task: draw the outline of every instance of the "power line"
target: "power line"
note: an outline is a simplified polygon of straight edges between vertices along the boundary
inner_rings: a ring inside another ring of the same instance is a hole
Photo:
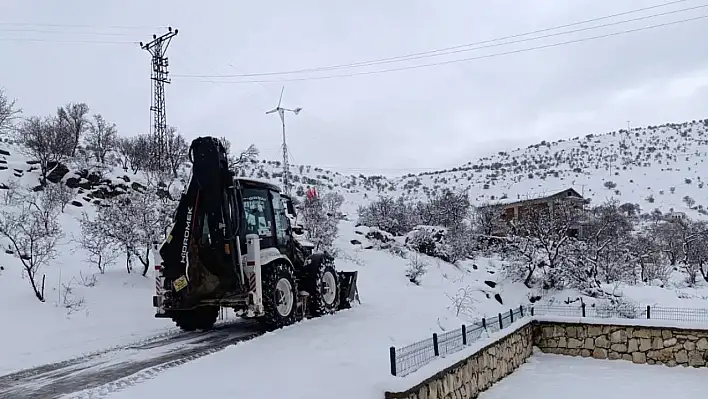
[[[691,7],[625,20],[567,31],[555,33],[502,43],[494,43],[500,41],[512,39],[593,22],[639,12],[683,2],[687,0],[679,0],[671,2],[610,15],[576,22],[503,37],[421,52],[398,56],[360,62],[277,72],[217,75],[173,75],[177,77],[249,77],[283,75],[311,72],[317,72],[341,69],[347,69],[427,58],[436,57],[463,52],[525,42],[574,33],[633,22],[708,7],[708,4]]]
[[[126,44],[133,45],[138,44],[138,41],[113,41],[91,40],[74,40],[70,39],[66,40],[60,39],[49,39],[27,38],[4,38],[0,37],[0,41],[5,42],[26,42],[30,43],[34,42],[41,43],[62,43],[85,44]]]
[[[0,32],[17,32],[40,33],[67,34],[87,35],[108,36],[127,36],[132,35],[131,33],[117,32],[112,32],[76,31],[49,30],[41,29],[10,28],[0,28]]]
[[[138,30],[155,29],[159,29],[168,28],[165,26],[151,26],[117,25],[99,25],[77,24],[67,24],[45,23],[12,22],[4,21],[0,21],[0,26],[4,25],[9,26],[30,26],[47,27],[70,28],[96,28],[119,29],[131,29]]]
[[[302,81],[319,80],[340,78],[387,73],[408,70],[445,65],[502,56],[527,52],[589,41],[623,35],[626,34],[680,24],[698,20],[708,18],[708,14],[696,17],[643,27],[583,38],[519,49],[473,57],[422,64],[387,69],[372,71],[355,72],[346,74],[284,79],[272,80],[243,80],[237,81],[215,80],[194,80],[195,82],[210,83],[226,83],[233,84],[256,83],[276,83]],[[180,77],[184,78],[186,76],[172,75],[175,77]]]

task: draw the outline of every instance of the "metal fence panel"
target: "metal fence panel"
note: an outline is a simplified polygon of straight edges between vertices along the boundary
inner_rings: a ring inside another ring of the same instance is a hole
[[[464,338],[462,328],[436,335],[437,341],[437,355],[433,337],[394,350],[395,359],[391,358],[392,374],[399,376],[405,376],[415,371],[434,360],[438,356],[443,356],[460,351],[465,348],[465,341],[469,345],[488,335],[509,327],[512,323],[524,317],[532,315],[541,316],[545,315],[567,317],[610,318],[639,319],[651,319],[708,324],[708,309],[694,309],[670,307],[661,307],[626,305],[609,307],[599,307],[582,304],[565,306],[559,305],[526,306],[516,308],[465,326],[466,336]],[[501,318],[502,327],[498,324]]]

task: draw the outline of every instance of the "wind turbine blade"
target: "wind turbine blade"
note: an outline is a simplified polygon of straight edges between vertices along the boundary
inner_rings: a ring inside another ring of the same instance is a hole
[[[266,114],[270,114],[275,112],[278,111],[278,108],[274,108],[276,109],[273,109],[269,111],[266,112]]]
[[[282,86],[281,90],[280,99],[279,97],[278,107],[276,108],[280,108],[281,103],[283,95],[284,90],[284,86]]]

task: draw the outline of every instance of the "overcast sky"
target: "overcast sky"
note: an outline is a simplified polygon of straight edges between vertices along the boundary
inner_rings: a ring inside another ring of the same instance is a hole
[[[708,34],[708,18],[580,43],[404,71],[330,79],[277,82],[273,80],[339,75],[490,55],[707,15],[708,7],[602,28],[448,55],[352,69],[255,77],[197,77],[193,75],[230,75],[286,71],[368,61],[472,43],[543,29],[664,3],[669,0],[511,0],[467,1],[400,0],[196,1],[174,0],[1,0],[0,5],[0,86],[23,107],[26,115],[53,113],[57,106],[68,102],[85,102],[118,126],[124,136],[148,131],[151,119],[150,55],[136,44],[166,31],[168,24],[180,30],[168,49],[172,82],[167,88],[167,120],[190,139],[202,135],[227,136],[235,149],[255,143],[265,158],[279,159],[281,134],[278,117],[264,112],[276,106],[281,86],[285,84],[284,107],[303,107],[302,114],[286,116],[291,162],[317,165],[344,173],[376,173],[397,174],[457,166],[490,153],[548,140],[626,128],[628,119],[635,126],[708,118],[708,53],[704,44]],[[701,5],[696,0],[569,28],[576,29]],[[236,83],[251,79],[270,81],[266,83]],[[105,43],[69,43],[60,41],[89,41]],[[554,29],[535,36],[562,32]]]

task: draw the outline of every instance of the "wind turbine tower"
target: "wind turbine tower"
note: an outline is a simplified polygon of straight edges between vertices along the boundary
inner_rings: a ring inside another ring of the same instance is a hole
[[[289,163],[288,150],[286,140],[285,111],[292,112],[296,115],[303,109],[299,107],[293,109],[283,108],[281,105],[283,95],[284,87],[281,90],[280,98],[277,107],[271,110],[266,112],[266,114],[271,114],[277,112],[280,117],[282,125],[282,135],[283,143],[282,141],[283,161],[283,185],[286,194],[290,195],[291,189],[289,171]]]

